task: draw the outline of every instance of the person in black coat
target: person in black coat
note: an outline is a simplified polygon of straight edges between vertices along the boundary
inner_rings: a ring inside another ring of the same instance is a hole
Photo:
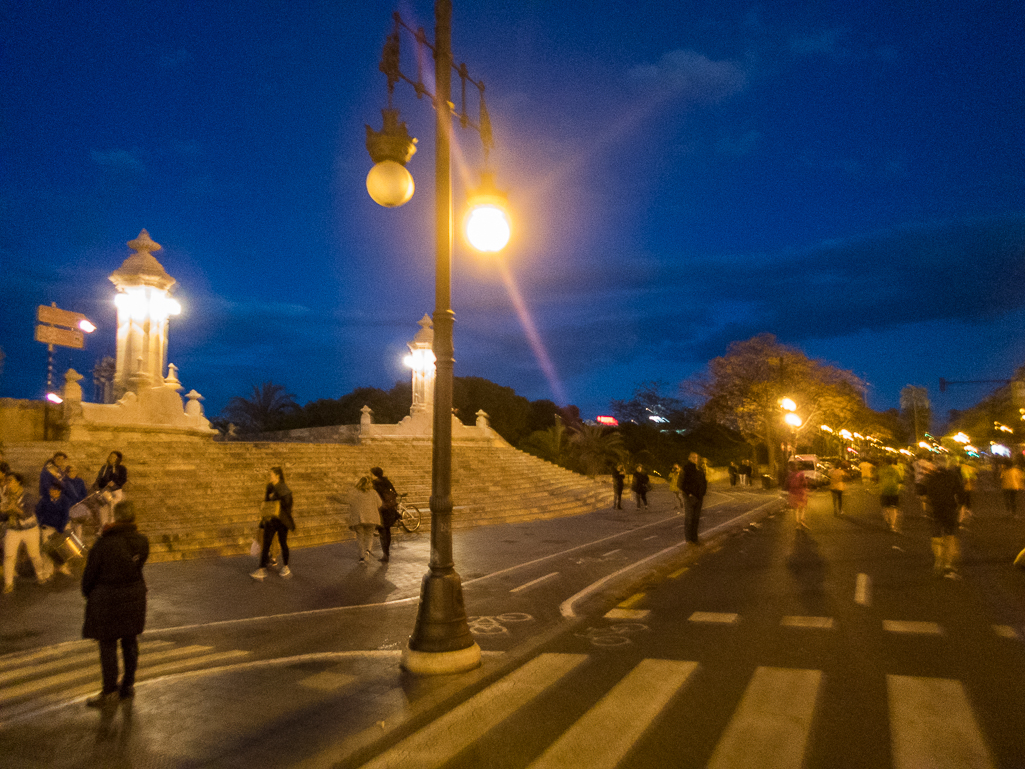
[[[638,510],[647,508],[647,493],[649,489],[650,481],[648,474],[645,473],[642,465],[638,465],[632,476],[632,482],[631,489],[634,493]]]
[[[149,541],[137,529],[133,504],[123,500],[114,507],[114,522],[105,528],[89,553],[82,579],[82,590],[86,603],[83,637],[95,639],[99,642],[103,687],[100,693],[86,700],[89,707],[113,706],[121,699],[131,698],[134,694],[134,683],[138,660],[138,635],[142,633],[145,625],[147,588],[142,573],[149,551]],[[124,675],[118,685],[117,641],[120,641],[124,665]]]
[[[383,555],[381,561],[387,563],[390,558],[391,528],[400,516],[398,509],[398,497],[394,485],[384,474],[383,468],[376,467],[371,468],[372,482],[374,489],[380,497],[382,501],[379,511],[381,518],[381,524],[378,528]]]
[[[693,451],[685,464],[679,480],[679,486],[684,495],[685,509],[685,538],[687,542],[698,545],[698,527],[703,499],[707,490],[707,478],[705,472],[699,465],[700,457]]]
[[[617,465],[612,472],[612,476],[614,496],[614,505],[615,509],[622,509],[622,496],[624,488],[625,478],[625,474],[623,465]]]

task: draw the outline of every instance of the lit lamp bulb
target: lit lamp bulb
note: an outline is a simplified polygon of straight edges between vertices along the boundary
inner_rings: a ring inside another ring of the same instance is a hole
[[[784,421],[789,425],[794,428],[800,428],[802,424],[802,420],[797,414],[792,412],[788,412],[784,417]]]
[[[471,245],[480,252],[495,253],[501,251],[509,242],[511,235],[511,227],[505,211],[500,207],[494,204],[481,204],[472,208],[467,217],[466,224],[466,236]]]
[[[384,207],[398,207],[409,201],[414,194],[415,186],[413,178],[405,166],[393,160],[385,160],[375,164],[367,175],[366,182],[368,193],[375,202]]]

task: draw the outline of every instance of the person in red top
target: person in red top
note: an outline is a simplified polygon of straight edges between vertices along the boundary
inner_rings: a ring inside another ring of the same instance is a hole
[[[805,521],[805,517],[808,501],[808,492],[806,478],[797,464],[792,463],[787,478],[787,485],[789,501],[789,505],[794,509],[797,528],[805,530],[809,529]]]

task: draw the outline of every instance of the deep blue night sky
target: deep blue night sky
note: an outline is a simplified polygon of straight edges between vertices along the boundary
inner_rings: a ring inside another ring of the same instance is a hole
[[[737,341],[764,331],[865,378],[872,407],[894,408],[905,384],[927,385],[936,412],[975,403],[992,385],[938,392],[937,380],[1007,379],[1025,360],[1025,54],[1022,6],[1007,2],[766,3],[455,1],[453,42],[456,58],[485,81],[497,145],[493,159],[514,208],[516,234],[501,266],[458,248],[455,257],[456,375],[486,377],[529,398],[576,404],[591,417],[651,379],[673,386]],[[205,395],[208,416],[264,380],[284,384],[300,401],[341,396],[358,386],[388,387],[407,376],[400,361],[422,315],[433,310],[433,112],[402,83],[395,101],[420,147],[410,164],[418,194],[401,210],[381,210],[366,195],[365,122],[379,129],[387,88],[377,65],[395,6],[390,2],[66,2],[3,2],[0,76],[5,84],[0,152],[0,343],[6,355],[0,397],[40,397],[44,385],[46,349],[32,339],[36,305],[51,303],[88,314],[100,327],[83,352],[58,351],[57,366],[88,373],[99,356],[115,352],[112,273],[130,253],[125,244],[145,228],[164,249],[156,255],[175,279],[184,314],[172,321],[169,355],[186,387]],[[454,176],[472,183],[481,158],[477,134],[458,131]],[[430,2],[398,4],[406,21],[434,30]],[[407,36],[404,69],[414,70]]]

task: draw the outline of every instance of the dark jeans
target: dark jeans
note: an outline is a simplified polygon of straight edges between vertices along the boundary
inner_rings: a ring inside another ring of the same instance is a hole
[[[842,513],[843,503],[843,490],[835,489],[831,489],[831,495],[832,493],[834,514],[838,515]]]
[[[399,519],[401,517],[397,509],[386,508],[382,508],[378,511],[381,515],[381,525],[377,527],[377,533],[380,537],[381,541],[381,553],[387,558],[392,549],[392,528]]]
[[[124,673],[120,687],[121,693],[126,693],[133,688],[134,684],[138,661],[138,642],[136,636],[126,636],[118,639],[100,640],[99,645],[103,687],[103,693],[108,694],[119,690],[118,681],[118,667],[117,648],[118,640],[121,642],[122,655],[124,659]]]
[[[1003,493],[1005,500],[1005,510],[1008,515],[1012,516],[1016,516],[1017,512],[1017,499],[1018,491],[1013,489],[1004,489]]]
[[[260,564],[260,568],[267,568],[269,561],[269,552],[275,534],[277,534],[281,549],[283,566],[288,566],[289,562],[289,551],[287,543],[288,528],[285,525],[279,518],[272,517],[265,520],[263,524],[263,540]]]
[[[614,507],[617,509],[622,509],[622,498],[623,488],[614,489]]]
[[[689,494],[685,494],[685,537],[687,542],[694,543],[698,543],[698,530],[703,498]]]

